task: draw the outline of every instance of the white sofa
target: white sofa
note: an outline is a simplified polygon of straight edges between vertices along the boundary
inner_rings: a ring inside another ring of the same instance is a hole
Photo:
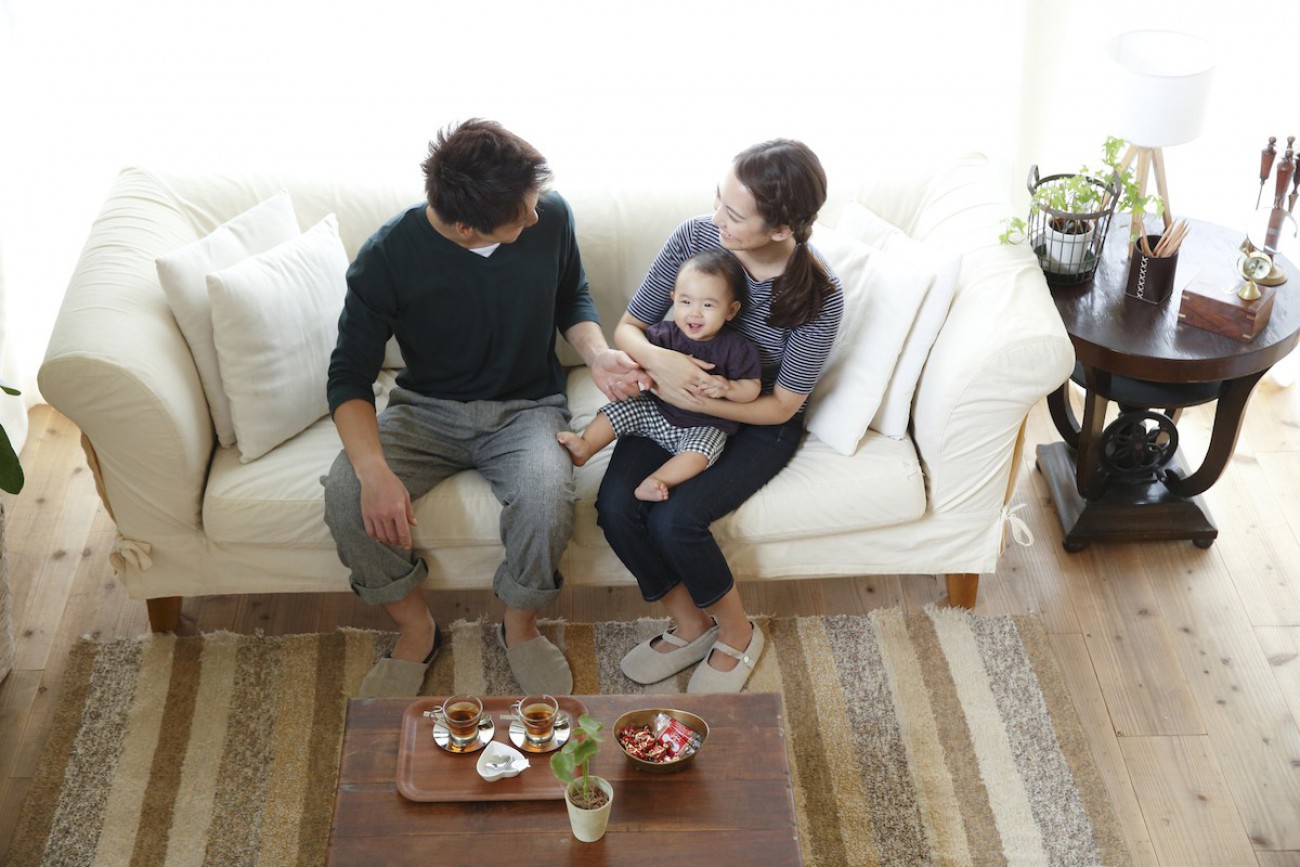
[[[46,400],[80,427],[89,462],[120,535],[111,557],[132,597],[150,600],[151,624],[163,630],[176,626],[182,597],[241,593],[339,591],[348,585],[324,521],[321,477],[341,447],[328,415],[250,464],[240,461],[237,447],[220,447],[191,352],[160,287],[155,258],[195,242],[229,219],[285,189],[303,229],[335,213],[347,259],[383,221],[422,198],[417,177],[407,186],[370,186],[286,177],[174,176],[132,168],[122,171],[93,227],[63,302],[38,380]],[[714,530],[739,580],[926,573],[949,575],[949,601],[973,606],[979,573],[995,572],[1005,533],[1023,420],[1034,403],[1067,379],[1074,355],[1032,251],[998,244],[999,224],[1011,208],[983,156],[969,155],[938,171],[881,171],[879,178],[833,193],[821,221],[832,228],[851,201],[858,201],[933,251],[962,254],[956,293],[915,389],[910,435],[895,439],[868,429],[855,453],[846,457],[810,434],[789,467],[735,513],[718,521]],[[574,207],[583,261],[608,334],[663,241],[681,220],[710,207],[710,192],[583,188],[561,181],[557,186]],[[431,588],[487,588],[501,554],[497,505],[481,476],[465,471],[417,502],[416,544],[429,561]],[[568,585],[635,583],[603,541],[593,503],[608,451],[578,471],[576,531],[561,568]],[[602,400],[583,367],[575,366],[568,380],[575,429],[584,425]],[[392,387],[392,371],[384,371],[378,389]],[[577,359],[565,345],[566,364]]]

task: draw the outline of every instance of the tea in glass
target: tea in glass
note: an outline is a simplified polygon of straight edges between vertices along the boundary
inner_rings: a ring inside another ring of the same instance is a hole
[[[442,704],[439,718],[448,731],[451,743],[458,747],[468,746],[477,740],[479,727],[483,714],[483,707],[480,699],[471,695],[457,695],[447,698]]]
[[[560,719],[558,701],[550,695],[532,695],[520,700],[516,706],[518,718],[523,726],[527,742],[534,746],[541,746],[550,742],[554,735],[554,727]]]

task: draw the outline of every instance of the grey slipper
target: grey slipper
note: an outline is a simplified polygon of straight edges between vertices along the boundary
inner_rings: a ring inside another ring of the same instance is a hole
[[[746,649],[742,652],[720,641],[716,641],[711,648],[739,660],[735,668],[730,671],[721,671],[710,666],[707,653],[691,677],[687,689],[687,693],[739,693],[747,682],[763,651],[765,642],[764,634],[757,624],[751,621],[752,637]]]
[[[363,679],[357,693],[357,697],[413,697],[418,695],[428,670],[441,645],[441,633],[436,623],[433,648],[423,662],[395,659],[388,654],[381,657]]]
[[[621,661],[621,669],[628,678],[643,685],[661,681],[704,659],[712,648],[718,632],[716,621],[714,625],[695,640],[688,642],[667,631],[634,647]],[[674,647],[672,651],[662,652],[653,648],[652,644],[657,638]]]
[[[530,695],[548,694],[553,696],[570,695],[573,688],[572,674],[567,660],[561,651],[543,635],[512,647],[506,645],[503,624],[497,624],[497,634],[500,645],[505,649],[507,660],[523,692]]]

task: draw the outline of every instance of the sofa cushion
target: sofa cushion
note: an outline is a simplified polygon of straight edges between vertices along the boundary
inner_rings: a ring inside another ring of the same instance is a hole
[[[337,340],[338,319],[346,290],[347,257],[338,235],[337,220],[331,215],[295,239],[207,277],[213,324],[222,385],[229,400],[238,449],[244,462],[254,460],[328,413],[324,384],[331,352]]]
[[[228,399],[222,387],[212,325],[206,275],[230,266],[296,237],[301,233],[288,192],[280,192],[231,219],[197,241],[156,260],[158,277],[175,319],[191,351],[207,401],[219,442],[231,446],[236,440]]]
[[[906,436],[915,389],[930,350],[946,318],[956,287],[961,267],[961,256],[930,247],[915,240],[862,204],[851,202],[846,205],[836,226],[838,230],[870,245],[899,256],[919,267],[933,270],[936,278],[925,296],[907,337],[883,398],[869,427],[895,439]]]
[[[817,223],[812,242],[836,271],[844,291],[844,314],[837,337],[821,379],[808,400],[807,430],[843,455],[853,454],[877,411],[918,310],[935,277],[934,272],[905,259],[863,243],[842,232]]]
[[[853,457],[844,457],[813,438],[808,437],[788,467],[737,511],[719,520],[713,527],[719,540],[766,542],[836,534],[909,522],[925,514],[925,488],[917,457],[910,440],[895,441],[870,431]],[[253,463],[241,463],[234,448],[217,449],[204,499],[204,526],[210,542],[288,547],[334,547],[323,517],[323,489],[320,482],[342,448],[331,419],[323,418]],[[425,548],[499,546],[500,507],[483,477],[469,470],[453,476],[414,504],[418,524],[413,530],[416,546]],[[613,446],[601,452],[576,472],[577,504],[574,544],[590,547],[605,546],[603,533],[596,523],[595,498]],[[583,366],[569,372],[569,394],[575,430],[584,426],[605,400]],[[392,373],[383,373],[377,405],[382,408],[392,384]]]

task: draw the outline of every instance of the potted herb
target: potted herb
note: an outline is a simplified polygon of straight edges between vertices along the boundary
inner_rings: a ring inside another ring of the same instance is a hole
[[[0,490],[13,494],[18,494],[24,485],[25,477],[18,456],[4,427],[0,424]],[[21,391],[0,379],[0,390],[10,395],[19,395]]]
[[[1120,154],[1126,142],[1109,136],[1103,145],[1102,168],[1096,170],[1083,165],[1076,173],[1039,178],[1036,166],[1032,167],[1028,183],[1031,199],[1028,220],[1014,218],[1008,221],[1000,238],[1001,243],[1015,243],[1028,237],[1050,282],[1067,283],[1081,282],[1091,276],[1101,255],[1112,214],[1116,211],[1129,214],[1134,232],[1147,214],[1160,214],[1163,206],[1158,196],[1144,195],[1138,186],[1133,168],[1121,161]]]
[[[14,646],[11,620],[9,614],[9,594],[5,546],[5,504],[0,500],[0,681],[4,680],[11,669],[14,657]],[[14,447],[4,427],[0,423],[0,490],[13,494],[19,493],[24,485],[24,474]],[[11,395],[21,394],[18,390],[0,379],[0,390]]]
[[[578,730],[550,759],[551,770],[565,786],[565,798],[572,829],[576,838],[583,842],[595,842],[604,835],[613,801],[613,789],[608,781],[589,773],[590,762],[598,753],[601,740],[598,735],[604,726],[586,713],[578,719]]]

